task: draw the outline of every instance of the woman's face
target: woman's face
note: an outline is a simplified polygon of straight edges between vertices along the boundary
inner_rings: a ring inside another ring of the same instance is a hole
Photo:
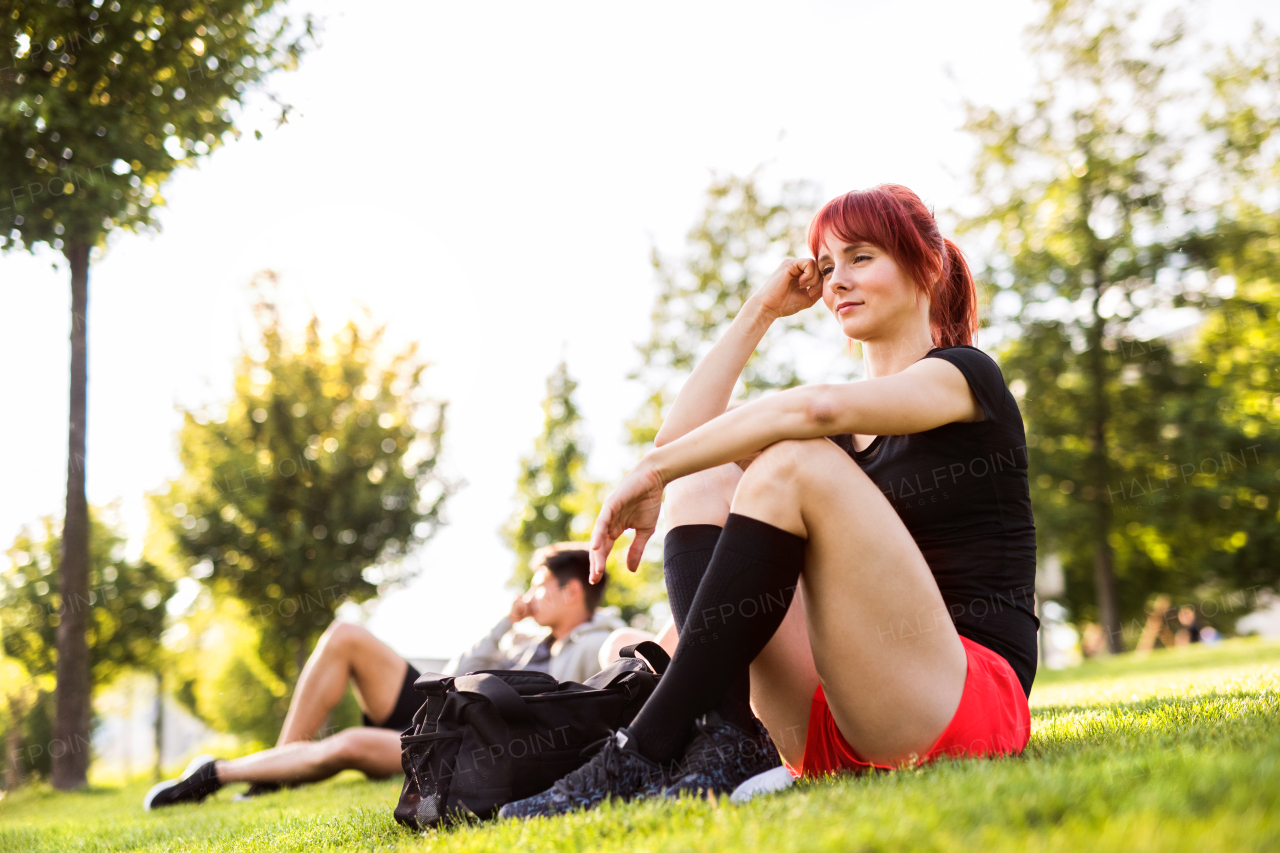
[[[873,245],[862,243],[846,243],[833,235],[828,235],[817,260],[823,283],[823,301],[836,318],[846,336],[859,341],[869,341],[893,336],[916,320],[923,304],[924,316],[927,323],[927,300],[920,300],[917,288],[887,252]]]

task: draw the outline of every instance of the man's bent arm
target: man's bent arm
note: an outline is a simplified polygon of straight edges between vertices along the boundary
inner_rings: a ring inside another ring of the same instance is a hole
[[[506,669],[511,660],[500,650],[500,641],[511,629],[513,624],[510,617],[504,616],[487,635],[462,654],[445,666],[445,674],[454,675],[484,669]]]

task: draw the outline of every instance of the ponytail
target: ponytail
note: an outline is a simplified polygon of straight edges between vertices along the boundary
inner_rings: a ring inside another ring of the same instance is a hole
[[[947,347],[959,345],[972,345],[979,326],[976,287],[967,263],[959,247],[952,240],[943,238],[945,256],[942,268],[942,276],[935,287],[931,298],[930,323],[934,345],[938,347]]]

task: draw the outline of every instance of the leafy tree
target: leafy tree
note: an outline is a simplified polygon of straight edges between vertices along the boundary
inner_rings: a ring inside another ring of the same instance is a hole
[[[667,598],[661,561],[643,559],[636,572],[629,571],[624,561],[631,540],[627,538],[616,543],[606,563],[609,581],[601,604],[618,608],[620,617],[631,626],[655,632],[661,627],[659,615],[654,613],[654,604],[666,604]]]
[[[605,484],[591,480],[586,473],[587,451],[580,429],[581,415],[573,396],[578,384],[570,377],[563,361],[547,379],[547,395],[543,402],[544,426],[531,454],[522,460],[516,495],[520,506],[502,532],[517,557],[510,584],[524,590],[531,580],[530,561],[536,549],[555,542],[587,540],[600,508]],[[647,560],[635,574],[631,573],[611,557],[607,566],[609,581],[602,604],[617,606],[626,621],[643,621],[654,602],[666,599],[659,565]]]
[[[102,248],[113,229],[140,230],[157,227],[154,209],[165,202],[159,191],[173,170],[216,148],[236,133],[231,111],[251,87],[274,69],[293,68],[312,32],[309,20],[299,28],[280,15],[277,0],[204,0],[165,7],[140,0],[37,2],[14,0],[0,19],[0,51],[14,63],[0,72],[0,170],[7,196],[0,210],[8,235],[0,235],[0,250],[33,250],[43,242],[64,254],[71,272],[72,301],[68,479],[63,560],[59,582],[63,598],[77,600],[87,597],[90,545],[84,483],[85,461],[88,274],[92,250]],[[88,738],[90,686],[85,613],[69,612],[59,631],[57,738],[69,740]],[[63,790],[86,784],[88,754],[77,753],[56,761],[52,783]]]
[[[314,316],[302,337],[291,340],[282,328],[274,305],[263,298],[256,307],[261,330],[258,345],[242,356],[236,375],[234,397],[220,410],[186,412],[178,441],[183,474],[153,499],[153,516],[193,578],[241,600],[262,629],[259,655],[279,680],[291,683],[342,601],[364,601],[411,575],[411,565],[399,559],[435,533],[452,487],[434,469],[445,430],[445,405],[426,398],[422,384],[424,367],[412,346],[384,361],[378,355],[383,329],[365,332],[352,322],[330,340],[323,340]]]
[[[160,635],[164,628],[165,610],[161,605],[174,593],[174,583],[155,565],[144,559],[132,563],[124,557],[126,538],[116,526],[103,520],[104,512],[96,509],[90,513],[90,590],[84,598],[66,599],[54,585],[62,558],[61,523],[50,515],[39,520],[37,529],[25,528],[7,551],[10,566],[0,577],[0,627],[4,654],[19,661],[33,677],[55,672],[57,655],[56,630],[72,611],[82,611],[87,615],[90,673],[95,684],[107,684],[129,669],[155,669]]]
[[[1081,615],[1101,621],[1114,651],[1122,646],[1121,615],[1141,609],[1156,569],[1167,567],[1167,548],[1143,521],[1117,519],[1113,490],[1158,454],[1163,429],[1176,417],[1176,401],[1192,393],[1200,379],[1184,370],[1174,377],[1166,359],[1147,356],[1164,345],[1149,340],[1142,327],[1155,312],[1188,306],[1211,307],[1217,303],[1217,238],[1205,234],[1206,200],[1196,194],[1226,178],[1221,168],[1206,175],[1185,156],[1205,133],[1185,120],[1188,97],[1170,78],[1182,65],[1183,24],[1172,16],[1150,44],[1138,46],[1130,36],[1138,11],[1100,8],[1088,0],[1053,0],[1031,34],[1031,49],[1041,69],[1034,93],[1025,103],[1003,112],[971,105],[967,127],[981,145],[972,174],[981,210],[966,223],[973,233],[994,243],[988,275],[999,286],[991,303],[1007,336],[1018,338],[1004,348],[1002,359],[1009,376],[1020,384],[1030,429],[1032,493],[1043,548],[1062,552],[1069,582],[1092,593]],[[1211,233],[1224,227],[1220,217],[1211,217]],[[1207,85],[1195,94],[1203,103],[1210,93]]]
[[[1213,98],[1201,121],[1216,144],[1213,159],[1219,168],[1218,203],[1219,222],[1214,231],[1216,248],[1230,256],[1229,266],[1273,270],[1276,247],[1270,241],[1276,231],[1276,204],[1269,191],[1280,177],[1280,153],[1276,144],[1280,137],[1280,37],[1270,34],[1258,23],[1249,39],[1240,47],[1229,46],[1222,61],[1208,72]],[[1272,256],[1257,251],[1259,238]],[[1253,252],[1246,251],[1250,243],[1256,248]]]
[[[1124,341],[1106,356],[1105,390],[1114,404],[1109,421],[1109,480],[1098,490],[1080,476],[1091,445],[1080,431],[1089,414],[1085,362],[1056,328],[1038,326],[1001,348],[1002,365],[1028,422],[1031,491],[1042,547],[1058,553],[1067,569],[1066,601],[1076,615],[1096,619],[1095,586],[1090,583],[1095,554],[1093,503],[1101,501],[1111,513],[1107,540],[1117,569],[1114,590],[1123,622],[1114,638],[1120,642],[1136,640],[1145,619],[1144,609],[1154,591],[1188,597],[1206,581],[1205,566],[1174,545],[1169,535],[1177,508],[1197,506],[1202,496],[1187,491],[1180,479],[1163,477],[1172,463],[1204,457],[1204,447],[1235,447],[1231,432],[1197,406],[1206,385],[1204,371],[1189,354],[1189,349],[1160,339]],[[1210,527],[1221,523],[1221,518],[1203,518]]]
[[[1128,353],[1117,372],[1115,430],[1122,439],[1113,454],[1115,482],[1108,484],[1104,498],[1113,508],[1115,525],[1109,537],[1120,567],[1116,585],[1124,616],[1123,639],[1131,641],[1141,634],[1149,600],[1158,591],[1199,609],[1201,619],[1227,632],[1256,602],[1258,588],[1276,583],[1280,545],[1271,498],[1280,451],[1280,431],[1266,421],[1274,421],[1275,375],[1280,366],[1273,342],[1280,294],[1269,280],[1242,282],[1236,294],[1208,313],[1194,334],[1179,342],[1148,341]],[[1042,470],[1056,469],[1055,476],[1071,476],[1062,466],[1071,456],[1044,436],[1038,446]],[[1060,492],[1059,481],[1041,473],[1041,497],[1056,500],[1059,514],[1073,510],[1071,497]],[[1086,588],[1068,584],[1066,600],[1078,612],[1088,611]],[[1043,401],[1026,404],[1040,425],[1052,422]],[[1086,536],[1066,547],[1078,550]]]
[[[108,684],[128,669],[156,670],[160,663],[160,637],[165,621],[164,602],[173,594],[174,584],[153,564],[145,560],[131,562],[124,558],[125,537],[100,509],[90,512],[89,589],[86,596],[67,599],[54,584],[63,555],[61,523],[50,515],[39,520],[35,528],[23,529],[7,552],[8,567],[0,577],[0,642],[5,656],[21,666],[39,694],[32,697],[27,690],[11,702],[12,730],[24,727],[40,746],[59,741],[66,749],[43,748],[27,756],[36,772],[48,773],[50,760],[68,751],[88,753],[88,738],[65,740],[52,732],[42,739],[41,732],[48,724],[45,691],[50,687],[58,656],[57,632],[70,613],[82,612],[87,629],[89,670],[94,684]]]
[[[688,253],[679,263],[663,257],[654,248],[651,261],[659,282],[653,312],[650,339],[639,348],[643,363],[629,378],[641,380],[649,391],[645,402],[629,424],[631,444],[642,447],[651,443],[675,394],[679,379],[689,374],[701,356],[715,343],[754,290],[783,257],[806,255],[805,232],[816,207],[816,186],[806,182],[785,183],[776,199],[768,200],[758,185],[759,169],[746,176],[714,177],[706,192],[706,206],[699,222],[687,233]],[[802,381],[797,349],[797,329],[818,336],[825,330],[833,342],[838,331],[830,319],[822,325],[820,312],[803,312],[772,328],[747,364],[741,379],[750,397],[765,390],[793,387]],[[827,362],[840,345],[836,343],[822,359]]]
[[[1280,578],[1280,512],[1271,505],[1280,471],[1280,313],[1280,207],[1273,193],[1280,173],[1280,39],[1259,26],[1242,46],[1228,48],[1222,61],[1208,73],[1214,95],[1202,121],[1208,137],[1216,142],[1213,223],[1198,239],[1198,254],[1214,262],[1235,288],[1206,323],[1193,358],[1206,374],[1200,395],[1189,404],[1181,435],[1189,435],[1193,412],[1214,412],[1227,438],[1203,456],[1193,456],[1202,489],[1211,495],[1217,507],[1182,506],[1169,520],[1169,537],[1176,552],[1206,568],[1206,596],[1219,589],[1254,590],[1262,584],[1275,589]],[[1215,508],[1218,524],[1196,536]],[[1186,462],[1181,463],[1178,475],[1185,476]]]
[[[288,699],[289,687],[260,657],[263,631],[271,629],[246,604],[233,596],[214,597],[209,588],[202,588],[184,611],[179,614],[165,639],[171,663],[166,673],[175,687],[174,696],[185,708],[216,731],[235,734],[261,746],[275,744],[284,718],[282,711]],[[359,724],[360,710],[349,690],[330,717],[328,730]]]
[[[1251,239],[1235,257],[1222,256],[1221,267],[1234,273],[1237,291],[1207,316],[1184,368],[1198,379],[1193,393],[1182,399],[1165,430],[1164,458],[1151,454],[1150,477],[1156,484],[1145,501],[1162,509],[1146,522],[1154,536],[1157,532],[1185,576],[1180,585],[1191,601],[1203,601],[1202,615],[1228,628],[1257,598],[1237,594],[1280,582],[1280,520],[1273,497],[1280,470],[1280,274],[1280,238]]]
[[[17,660],[0,654],[0,743],[4,743],[5,761],[4,790],[11,791],[21,785],[27,773],[28,752],[25,748],[24,740],[34,712],[45,699],[46,692],[41,690],[39,683]]]

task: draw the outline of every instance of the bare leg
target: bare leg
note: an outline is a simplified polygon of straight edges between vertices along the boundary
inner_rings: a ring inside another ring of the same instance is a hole
[[[798,592],[777,632],[751,665],[751,702],[754,712],[765,725],[784,760],[793,767],[799,768],[803,762],[812,698],[820,682],[813,658],[806,621],[805,597],[807,592],[802,576]]]
[[[372,778],[386,778],[401,771],[401,746],[398,732],[380,728],[358,727],[344,730],[324,740],[293,742],[237,759],[217,761],[215,770],[219,779],[224,784],[236,782],[273,782],[294,784],[319,781],[334,775],[344,769],[357,769]]]
[[[735,463],[729,463],[677,479],[667,486],[664,497],[663,514],[669,528],[683,525],[706,524],[723,527],[729,513],[734,492],[743,476],[743,470]]]
[[[362,626],[334,621],[324,633],[300,675],[277,745],[281,746],[314,737],[330,712],[341,700],[349,680],[353,683],[356,697],[364,713],[375,722],[385,721],[393,711],[409,664]]]
[[[859,466],[829,440],[785,440],[766,449],[744,475],[733,497],[733,511],[807,538],[803,601],[812,658],[837,726],[850,744],[871,762],[891,764],[915,754],[923,755],[948,725],[959,703],[967,671],[966,655],[928,565],[896,512]],[[794,688],[762,679],[760,689],[782,688],[781,696],[759,700],[768,714],[776,701],[778,722],[797,721],[802,699],[788,696]],[[779,634],[760,657],[789,648],[792,665],[803,663],[797,630]],[[776,662],[761,675],[779,671]]]

